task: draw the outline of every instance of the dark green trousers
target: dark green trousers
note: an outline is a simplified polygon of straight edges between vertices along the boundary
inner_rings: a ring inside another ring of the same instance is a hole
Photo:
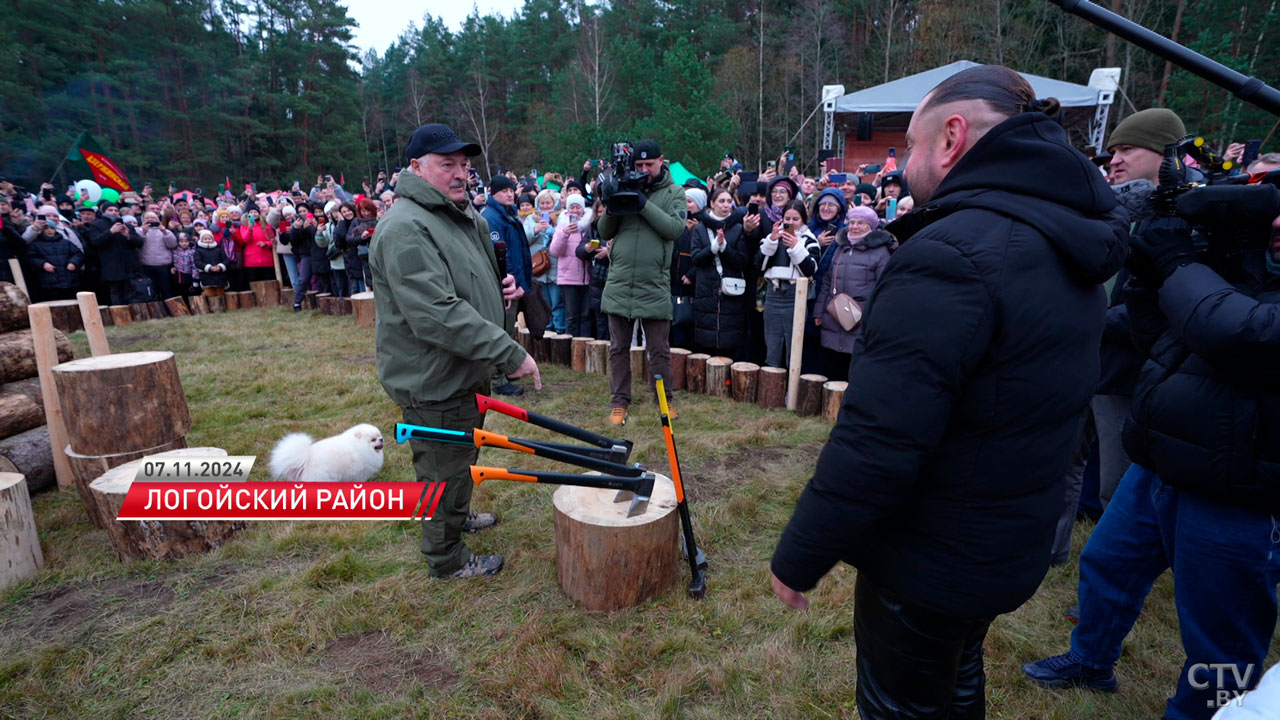
[[[473,485],[468,467],[477,461],[478,449],[472,445],[410,440],[415,473],[419,482],[443,481],[447,483],[432,519],[423,521],[421,531],[421,552],[426,556],[430,575],[434,577],[449,575],[468,561],[472,555],[462,540],[463,526],[469,512]],[[489,393],[488,386],[478,386],[459,397],[421,407],[401,409],[406,423],[467,432],[483,426],[483,416],[476,408],[475,393]]]

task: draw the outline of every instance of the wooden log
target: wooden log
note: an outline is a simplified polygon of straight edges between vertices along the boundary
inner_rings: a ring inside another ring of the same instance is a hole
[[[848,383],[844,381],[829,381],[823,384],[822,405],[822,417],[830,422],[835,422],[838,417]]]
[[[752,403],[757,402],[760,371],[759,365],[747,362],[737,362],[730,365],[731,377],[731,393],[734,400],[739,402]]]
[[[78,292],[77,301],[81,315],[81,322],[86,334],[91,354],[95,356],[110,354],[110,349],[105,335],[104,326],[109,318],[109,313],[106,308],[102,308],[98,305],[95,293],[91,292]]]
[[[322,314],[329,316],[337,316],[339,313],[339,309],[338,299],[327,293],[321,293],[317,298],[317,303]]]
[[[0,385],[0,438],[7,438],[45,424],[45,412],[42,402],[42,393],[28,389],[29,384],[34,380],[38,386],[38,379],[32,379],[9,384]]]
[[[796,409],[798,386],[802,362],[803,340],[805,331],[807,302],[800,300],[808,297],[809,278],[802,275],[796,280],[794,297],[798,300],[794,303],[791,333],[792,343],[788,366],[789,375],[787,405],[788,409]]]
[[[17,291],[21,293],[24,298],[30,298],[29,290],[25,280],[22,264],[17,258],[9,258],[8,263],[11,273],[14,278],[14,284]],[[16,330],[21,328],[12,328]]]
[[[155,301],[147,303],[149,314],[152,319],[163,319],[169,316],[168,309],[164,301]]]
[[[227,312],[235,311],[239,309],[239,298],[238,293],[228,291],[223,295]]]
[[[35,303],[49,308],[54,328],[64,333],[68,334],[79,331],[84,329],[84,323],[82,318],[78,301],[74,300],[55,300]]]
[[[263,281],[252,281],[249,284],[255,296],[256,305],[262,307],[274,307],[280,305],[280,282],[277,280],[267,280]]]
[[[687,359],[692,351],[682,348],[670,348],[672,376],[670,386],[670,390],[682,390],[686,388],[686,371]]]
[[[115,324],[110,310],[110,306],[100,306],[99,310],[103,326],[111,326]]]
[[[802,374],[799,379],[800,386],[796,394],[797,397],[795,411],[798,415],[805,416],[819,415],[822,410],[823,386],[827,381],[826,376],[815,374]]]
[[[6,383],[38,376],[38,372],[33,335],[29,328],[0,335],[0,383]],[[57,362],[73,359],[72,349],[69,341],[63,333],[54,330],[53,335],[57,349]]]
[[[219,296],[209,296],[205,298],[207,309],[209,314],[221,313],[227,311],[227,303],[226,294]]]
[[[528,354],[532,355],[532,342],[529,330],[526,328],[516,328],[516,338],[518,343]]]
[[[706,392],[706,373],[707,363],[710,357],[707,353],[692,353],[686,357],[686,373],[685,384],[687,392],[701,394]]]
[[[533,336],[534,348],[534,358],[537,363],[551,363],[550,357],[551,353],[550,340],[547,335],[554,335],[554,333],[547,333],[545,330],[543,336]]]
[[[205,315],[209,313],[207,298],[200,295],[188,297],[187,301],[192,315]]]
[[[170,316],[177,317],[183,317],[190,316],[191,312],[185,298],[180,296],[176,296],[165,299],[164,302]]]
[[[113,326],[123,326],[133,322],[133,317],[129,305],[113,305],[109,307]]]
[[[588,343],[587,352],[587,373],[602,375],[608,376],[609,372],[609,357],[610,341],[606,340],[593,340]]]
[[[88,455],[106,455],[142,450],[164,444],[186,436],[192,423],[173,353],[166,350],[117,354],[71,361],[57,366],[53,372],[63,413],[67,419],[69,444],[76,452]]]
[[[588,344],[593,340],[589,337],[573,337],[570,341],[571,349],[570,347],[571,358],[570,365],[571,369],[577,372],[586,372]]]
[[[184,437],[159,446],[140,451],[108,455],[86,455],[77,453],[67,445],[66,452],[72,471],[75,487],[81,499],[90,520],[96,527],[105,529],[109,518],[104,518],[100,515],[98,507],[89,488],[90,483],[111,469],[132,461],[151,455],[188,447]]]
[[[629,503],[613,503],[616,491],[563,485],[553,495],[557,575],[560,587],[567,596],[591,611],[610,611],[638,605],[665,592],[676,582],[682,569],[674,487],[669,477],[658,475],[649,505],[643,514],[627,518]]]
[[[571,335],[556,333],[549,339],[551,363],[568,367],[570,367],[572,358]]]
[[[238,309],[242,310],[257,307],[256,295],[253,291],[238,291],[230,294],[237,295]]]
[[[292,308],[295,293],[293,287],[282,287],[280,293],[280,306]]]
[[[14,283],[0,282],[0,333],[4,333],[29,328],[29,322],[27,308],[30,303],[28,295]]]
[[[44,564],[27,482],[21,473],[0,473],[0,556],[0,591],[23,582],[36,575]]]
[[[90,488],[99,516],[112,519],[106,523],[107,535],[112,547],[121,558],[155,559],[160,560],[174,559],[211,550],[220,546],[232,538],[247,523],[218,521],[125,521],[115,520],[142,461],[135,460],[110,470],[90,483]],[[216,448],[202,447],[170,451],[161,454],[165,456],[225,456],[227,451]]]
[[[352,312],[352,305],[349,297],[339,297],[336,298],[338,309],[337,315],[350,315]]]
[[[303,301],[303,308],[314,310],[318,309],[318,301],[317,299],[320,293],[317,291],[307,291],[304,296]]]
[[[30,493],[37,493],[56,485],[56,473],[48,427],[43,425],[8,438],[0,439],[0,472],[20,473],[27,477]]]
[[[351,295],[352,313],[356,326],[371,328],[376,327],[376,303],[372,292],[362,292]]]
[[[147,303],[132,303],[127,306],[131,317],[132,321],[139,322],[150,320],[151,316],[150,310]]]
[[[648,372],[647,352],[645,347],[637,346],[631,346],[630,351],[630,364],[632,380],[633,385],[638,382],[645,386],[651,385],[653,382]]]
[[[57,485],[60,490],[70,488],[74,483],[69,464],[63,450],[67,441],[67,432],[64,415],[52,370],[59,362],[60,356],[55,335],[62,336],[53,327],[49,307],[34,305],[28,307],[32,338],[46,420],[50,439]],[[112,424],[98,427],[98,432],[103,434]],[[99,401],[110,405],[114,400],[108,396]]]
[[[733,363],[731,358],[720,356],[707,359],[705,373],[705,394],[716,397],[730,397],[731,378],[730,369]]]
[[[768,409],[784,408],[786,402],[788,373],[786,369],[773,367],[762,367],[759,373],[757,403],[762,407]]]

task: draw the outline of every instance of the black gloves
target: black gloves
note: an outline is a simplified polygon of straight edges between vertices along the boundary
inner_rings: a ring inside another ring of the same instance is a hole
[[[1196,262],[1196,252],[1189,224],[1177,218],[1159,218],[1151,222],[1142,233],[1131,236],[1129,254],[1126,265],[1135,276],[1150,285],[1157,287],[1180,267]]]

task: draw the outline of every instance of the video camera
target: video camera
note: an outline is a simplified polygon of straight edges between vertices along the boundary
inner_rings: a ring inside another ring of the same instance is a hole
[[[636,170],[633,145],[629,142],[619,142],[612,145],[610,165],[599,175],[597,193],[609,213],[620,216],[638,214],[642,206],[641,195],[649,174]]]

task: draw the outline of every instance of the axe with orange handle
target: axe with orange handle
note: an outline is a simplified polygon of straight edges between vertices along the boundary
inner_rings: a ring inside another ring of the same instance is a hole
[[[646,473],[637,477],[623,477],[600,475],[517,470],[483,466],[471,466],[470,471],[473,482],[478,486],[485,480],[501,480],[568,485],[625,491],[632,493],[633,500],[626,516],[632,517],[645,513],[656,479],[652,473]]]

